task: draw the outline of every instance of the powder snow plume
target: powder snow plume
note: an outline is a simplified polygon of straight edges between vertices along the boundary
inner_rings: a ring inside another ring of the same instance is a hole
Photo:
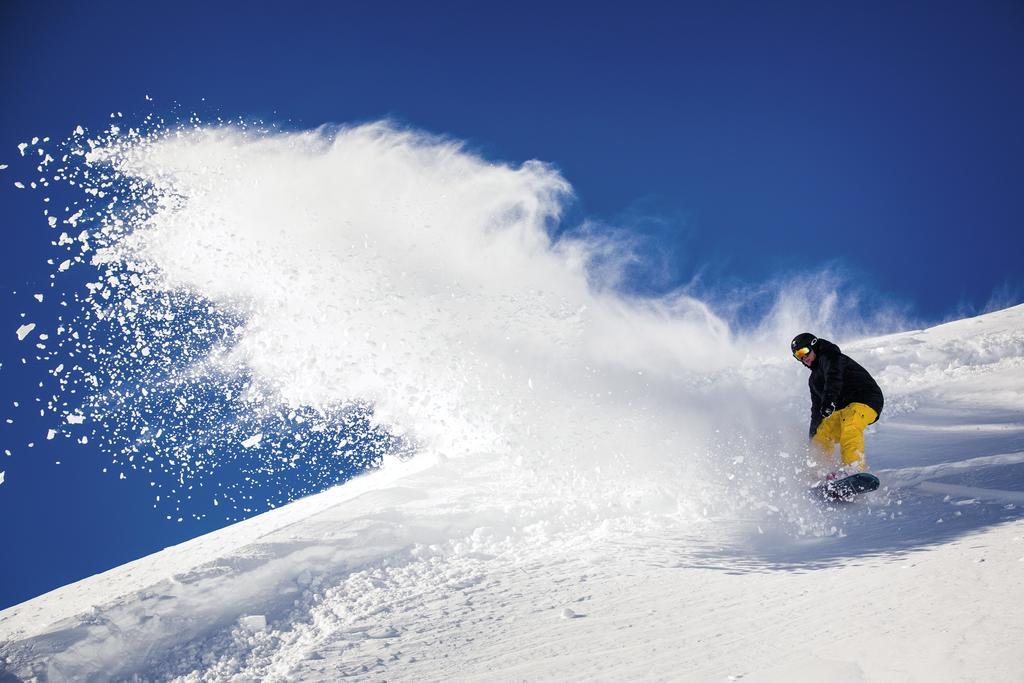
[[[601,506],[623,503],[707,515],[739,473],[759,470],[757,458],[800,450],[778,427],[781,408],[792,409],[803,391],[798,369],[758,357],[774,340],[761,329],[743,342],[705,303],[681,293],[641,300],[616,291],[615,243],[582,230],[554,230],[573,196],[570,184],[551,166],[534,160],[516,166],[485,160],[458,142],[383,122],[294,133],[195,122],[190,126],[119,130],[91,139],[80,130],[65,143],[54,178],[84,192],[81,202],[47,215],[63,257],[54,261],[61,276],[81,279],[80,315],[60,320],[43,355],[59,385],[49,408],[63,419],[56,431],[71,438],[99,440],[123,472],[169,473],[178,485],[168,493],[180,506],[196,482],[215,481],[219,468],[240,467],[246,481],[272,484],[279,475],[291,477],[270,507],[314,491],[393,457],[482,458],[506,464],[509,486]],[[251,494],[237,488],[218,492],[224,503],[244,514],[261,509]],[[776,479],[793,478],[801,469],[798,455]]]

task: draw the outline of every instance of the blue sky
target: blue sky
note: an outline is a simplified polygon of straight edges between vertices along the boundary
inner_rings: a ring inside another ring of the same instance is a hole
[[[3,444],[17,445],[0,463],[8,473],[0,498],[10,561],[4,563],[0,607],[216,527],[224,521],[172,524],[151,507],[150,491],[101,475],[103,456],[85,446],[61,455],[40,438],[46,427],[27,410],[38,376],[19,361],[23,352],[12,333],[36,290],[48,281],[46,228],[37,196],[11,188],[18,144],[34,136],[63,138],[78,124],[100,130],[114,111],[132,115],[197,111],[205,117],[254,117],[291,128],[392,117],[409,125],[461,139],[488,158],[518,163],[534,157],[556,165],[577,191],[573,215],[621,225],[647,237],[650,261],[632,273],[631,288],[656,293],[694,281],[711,298],[782,277],[832,268],[869,293],[866,306],[895,306],[917,323],[937,322],[1024,300],[1024,127],[1024,6],[1006,2],[811,3],[561,3],[379,2],[266,4],[240,3],[5,3],[0,10],[0,162],[13,165],[0,176],[0,215],[5,224],[0,302],[9,333],[2,337],[3,406],[16,422],[0,425]]]

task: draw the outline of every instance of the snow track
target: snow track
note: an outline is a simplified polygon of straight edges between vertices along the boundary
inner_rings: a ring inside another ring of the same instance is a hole
[[[968,499],[972,502],[974,498],[985,500],[1015,504],[1024,504],[1024,491],[1014,491],[966,486],[927,481],[920,484],[921,488],[927,491],[942,493]]]

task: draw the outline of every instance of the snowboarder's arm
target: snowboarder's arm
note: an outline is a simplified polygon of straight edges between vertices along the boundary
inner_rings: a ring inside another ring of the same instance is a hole
[[[812,385],[811,387],[811,407],[809,433],[809,438],[813,439],[819,425],[822,420],[821,409],[821,402]]]

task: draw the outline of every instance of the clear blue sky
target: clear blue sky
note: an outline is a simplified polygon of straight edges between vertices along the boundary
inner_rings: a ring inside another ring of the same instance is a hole
[[[1015,0],[983,2],[751,3],[581,3],[357,2],[239,3],[5,2],[0,7],[0,163],[13,163],[17,144],[34,136],[65,137],[76,124],[102,129],[111,112],[187,111],[259,118],[293,128],[392,117],[414,126],[465,140],[487,157],[517,163],[533,157],[557,164],[578,194],[574,215],[621,222],[648,235],[674,268],[655,279],[636,273],[636,289],[658,291],[686,282],[698,271],[713,290],[836,265],[883,302],[905,307],[918,321],[935,321],[983,310],[993,297],[1006,306],[1024,298],[1024,5]],[[150,492],[100,476],[101,456],[84,448],[62,455],[51,453],[26,408],[10,408],[39,379],[22,367],[14,330],[36,286],[47,281],[47,232],[37,196],[13,190],[10,169],[0,176],[0,220],[4,221],[0,301],[7,331],[1,336],[3,408],[18,416],[14,424],[0,424],[3,445],[16,444],[12,457],[0,456],[9,481],[0,488],[6,555],[0,589],[1,607],[217,526],[213,522],[174,525],[151,507]]]

